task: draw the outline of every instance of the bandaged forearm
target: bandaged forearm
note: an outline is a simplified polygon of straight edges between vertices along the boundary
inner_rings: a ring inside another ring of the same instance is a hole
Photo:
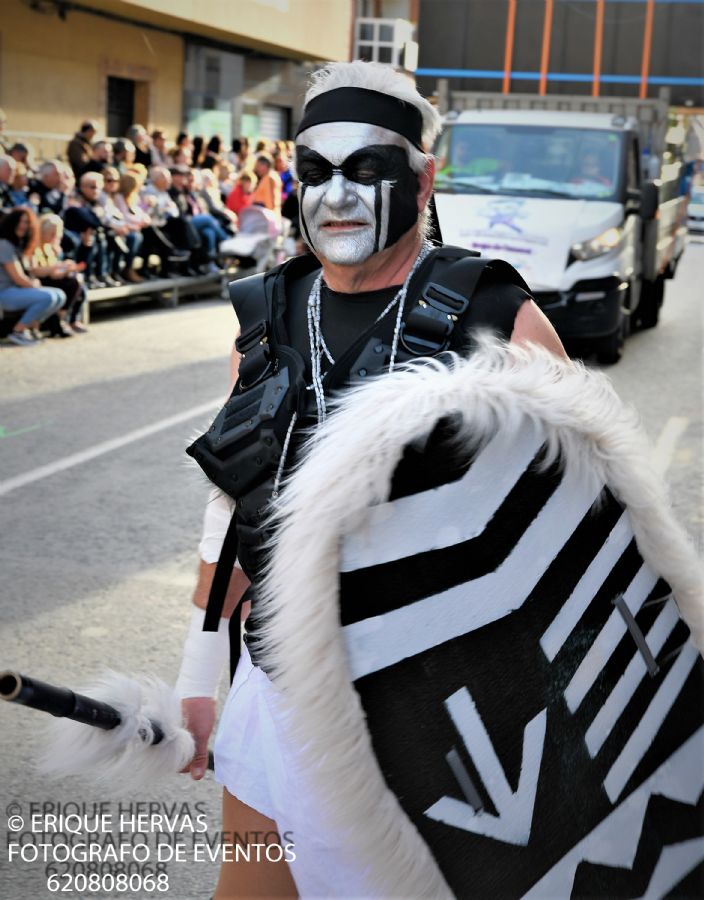
[[[220,555],[224,539],[228,529],[234,509],[235,504],[227,495],[217,488],[213,488],[210,493],[204,514],[202,536],[198,548],[201,559],[207,563],[216,563]]]
[[[202,630],[206,611],[198,607],[194,607],[188,634],[184,646],[181,666],[174,690],[181,699],[195,697],[213,697],[216,693],[224,666],[229,657],[229,620],[221,617],[218,632],[206,632]]]

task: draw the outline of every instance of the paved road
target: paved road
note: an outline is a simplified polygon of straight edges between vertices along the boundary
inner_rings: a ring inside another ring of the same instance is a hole
[[[194,549],[206,487],[198,472],[187,464],[183,450],[190,437],[206,423],[226,389],[233,319],[228,305],[218,300],[186,303],[176,311],[144,309],[96,318],[89,336],[50,342],[38,349],[0,348],[0,529],[3,545],[3,589],[0,601],[0,664],[46,679],[75,685],[106,664],[122,671],[150,671],[171,681],[177,669],[196,565]],[[675,282],[669,283],[660,327],[631,337],[623,361],[608,371],[622,397],[637,407],[671,484],[674,506],[692,536],[701,541],[702,383],[700,357],[702,341],[701,286],[704,276],[704,243],[690,244]],[[31,771],[29,762],[42,746],[42,714],[9,706],[0,710],[0,749],[4,763],[0,784],[1,895],[9,900],[45,897],[43,863],[7,862],[4,808],[16,799],[27,813],[30,803],[84,801],[90,814],[95,802],[105,801],[117,821],[118,805],[145,799],[165,805],[203,803],[211,836],[219,828],[219,788],[211,779],[198,785],[177,776],[138,798],[105,794],[80,779],[54,781]],[[217,867],[207,862],[168,865],[171,899],[210,897]]]

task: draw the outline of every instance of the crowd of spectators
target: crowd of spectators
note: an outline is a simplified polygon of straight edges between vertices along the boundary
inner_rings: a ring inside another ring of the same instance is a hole
[[[143,282],[147,279],[220,272],[243,210],[252,205],[264,207],[278,224],[284,216],[298,228],[297,187],[291,169],[292,142],[259,140],[253,148],[247,138],[235,139],[229,149],[217,134],[208,140],[182,132],[173,141],[161,130],[148,131],[140,124],[131,125],[124,138],[112,141],[99,137],[96,123],[85,121],[66,147],[66,159],[49,159],[35,165],[30,147],[21,143],[8,144],[1,135],[5,116],[0,109],[0,309],[23,313],[7,339],[20,346],[36,345],[45,332],[65,338],[86,331],[81,319],[87,290]]]

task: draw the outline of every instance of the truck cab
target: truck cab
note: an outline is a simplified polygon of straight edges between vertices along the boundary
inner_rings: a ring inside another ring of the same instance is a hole
[[[668,172],[667,187],[643,179],[637,122],[613,114],[544,110],[489,109],[448,115],[434,152],[437,160],[435,192],[437,213],[444,241],[508,260],[525,278],[535,299],[564,340],[587,341],[603,362],[617,362],[632,321],[642,316],[644,326],[655,324],[662,299],[662,278],[671,275],[684,245],[684,226],[677,235],[677,171]],[[667,209],[658,209],[665,197],[671,202]]]

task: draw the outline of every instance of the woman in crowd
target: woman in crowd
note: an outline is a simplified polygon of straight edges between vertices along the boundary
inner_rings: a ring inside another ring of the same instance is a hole
[[[239,174],[233,189],[228,195],[226,203],[227,208],[238,215],[241,210],[251,205],[254,199],[254,193],[257,183],[257,177],[253,172],[245,170]]]
[[[10,197],[14,206],[23,206],[31,208],[36,213],[36,207],[29,197],[29,177],[27,167],[22,163],[17,163],[15,169],[10,192]]]
[[[234,187],[236,180],[236,168],[231,162],[221,162],[215,169],[217,177],[218,185],[221,197],[224,203]]]
[[[76,333],[83,333],[88,330],[81,322],[83,306],[86,298],[86,291],[78,274],[86,265],[65,259],[62,248],[63,222],[58,215],[48,213],[41,216],[39,220],[39,243],[31,257],[30,266],[32,275],[40,280],[44,286],[57,288],[63,291],[67,298],[65,306],[58,311],[52,333],[59,337],[69,337]],[[46,323],[50,326],[54,316]]]
[[[155,129],[151,135],[151,161],[150,165],[168,166],[170,163],[170,159],[168,155],[166,137],[164,131],[160,129]]]
[[[118,283],[141,283],[144,279],[134,270],[134,263],[143,242],[142,230],[128,220],[120,194],[122,177],[136,179],[131,175],[120,175],[116,169],[108,168],[104,174],[105,193],[103,199],[105,214],[104,223],[108,231],[109,279]]]
[[[141,247],[138,251],[144,261],[143,272],[148,273],[149,256],[154,255],[160,258],[160,269],[157,275],[162,278],[169,274],[169,263],[172,259],[176,261],[183,261],[184,255],[178,253],[174,245],[153,221],[151,215],[140,205],[140,182],[136,175],[127,172],[120,177],[119,192],[116,196],[116,204],[122,213],[129,228],[135,233],[139,233],[141,237]]]
[[[205,154],[205,148],[204,150],[205,140],[202,135],[197,135],[193,138],[192,147],[192,158],[190,164],[194,167],[198,168],[202,165]]]
[[[136,149],[134,145],[130,140],[124,139],[119,139],[113,143],[113,163],[120,173],[125,172],[129,166],[133,164],[136,160]]]
[[[202,169],[213,169],[222,161],[223,155],[223,142],[220,135],[213,135],[207,145],[206,152],[201,165]]]
[[[189,134],[185,132],[180,132],[177,136],[174,147],[169,152],[173,159],[175,165],[190,165],[193,157],[193,141]],[[176,158],[178,154],[182,154],[184,158]]]
[[[151,164],[152,159],[151,148],[151,139],[146,129],[141,124],[133,124],[128,130],[126,136],[128,140],[132,142],[135,148],[135,161],[147,167]]]
[[[42,323],[66,304],[66,295],[61,289],[50,287],[43,287],[38,279],[27,274],[24,265],[24,257],[32,255],[38,241],[38,229],[36,216],[29,209],[20,208],[11,210],[0,222],[0,308],[9,311],[22,311],[22,315],[6,339],[19,346],[35,346],[41,337],[39,330]]]
[[[238,172],[252,167],[252,158],[250,144],[248,138],[244,136],[233,140],[232,145],[232,150],[229,156],[229,160],[236,168]]]
[[[237,215],[224,204],[215,172],[210,169],[204,168],[200,174],[202,187],[198,195],[205,204],[209,213],[227,230],[232,231],[237,228]]]
[[[201,265],[207,273],[220,271],[215,261],[220,244],[231,236],[224,229],[217,219],[208,211],[205,202],[197,195],[202,187],[201,175],[200,170],[191,169],[186,179],[184,195],[192,214],[191,222],[197,231],[202,243],[200,251],[203,261]]]

